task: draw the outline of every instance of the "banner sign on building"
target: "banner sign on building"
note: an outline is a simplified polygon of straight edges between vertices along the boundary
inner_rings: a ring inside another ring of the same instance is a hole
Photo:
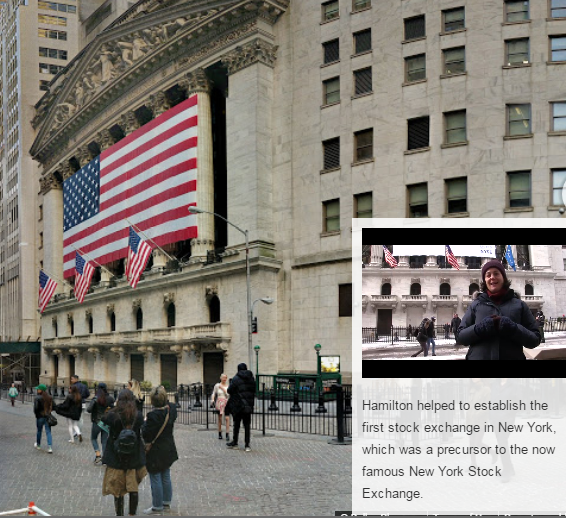
[[[445,256],[445,245],[393,245],[393,256],[419,256],[423,255],[430,256]],[[450,245],[453,253],[456,257],[464,256],[477,257],[496,257],[496,245]]]
[[[101,265],[124,258],[128,255],[129,220],[160,246],[197,237],[196,216],[189,213],[188,207],[196,202],[197,156],[197,96],[194,95],[154,119],[118,142],[64,181],[63,187],[64,207],[64,277],[70,277],[75,274],[75,249],[79,249]]]

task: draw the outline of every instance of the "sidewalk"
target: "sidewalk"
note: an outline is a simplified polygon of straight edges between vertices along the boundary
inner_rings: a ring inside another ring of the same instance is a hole
[[[176,516],[260,516],[281,515],[286,516],[331,515],[337,510],[351,509],[351,446],[333,446],[328,444],[328,438],[301,434],[272,433],[265,437],[252,431],[251,452],[227,450],[225,440],[219,441],[215,428],[207,430],[194,426],[175,425],[175,437],[180,459],[171,467],[174,493],[172,511],[165,514]],[[101,490],[104,467],[93,466],[94,453],[90,440],[90,416],[86,413],[82,443],[70,444],[64,419],[59,418],[59,425],[53,429],[53,455],[47,454],[45,433],[42,440],[43,452],[33,449],[36,429],[31,405],[18,404],[14,409],[3,399],[0,403],[0,475],[2,479],[0,506],[2,511],[24,507],[31,499],[39,507],[54,516],[114,516],[113,497],[102,497]],[[138,516],[151,505],[150,483],[148,477],[141,483]]]

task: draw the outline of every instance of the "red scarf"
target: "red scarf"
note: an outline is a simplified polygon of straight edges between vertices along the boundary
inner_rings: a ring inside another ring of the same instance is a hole
[[[489,297],[496,305],[500,305],[503,299],[508,292],[508,289],[502,289],[501,291],[496,293],[492,293],[491,291],[487,290],[487,293]]]

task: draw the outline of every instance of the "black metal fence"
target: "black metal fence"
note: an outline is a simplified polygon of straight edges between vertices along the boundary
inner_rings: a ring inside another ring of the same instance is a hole
[[[413,333],[418,326],[392,326],[390,330],[385,333],[377,328],[362,328],[362,343],[366,343],[383,342],[391,344],[399,343],[401,346],[403,343],[410,342],[415,345],[417,344],[417,340]],[[454,335],[451,330],[446,331],[442,325],[435,326],[436,339],[450,339],[455,340]]]
[[[265,434],[267,430],[275,430],[338,437],[340,430],[346,437],[351,435],[351,410],[352,390],[351,385],[337,385],[325,388],[320,392],[313,390],[294,391],[271,386],[273,376],[259,376],[260,383],[251,423],[252,429],[261,431]],[[213,385],[191,384],[179,386],[175,392],[168,392],[169,401],[177,405],[178,414],[177,423],[185,425],[199,425],[216,429],[219,416],[211,401]],[[37,392],[30,388],[25,388],[19,392],[17,400],[24,403],[33,403]],[[66,397],[68,389],[63,387],[48,387],[48,391],[58,403]],[[152,409],[148,391],[144,391],[144,415]],[[0,387],[0,399],[8,398],[9,383]],[[117,399],[119,391],[126,387],[115,387],[113,394]],[[342,417],[338,423],[339,413]],[[90,389],[93,397],[94,390]]]
[[[547,332],[553,332],[566,331],[566,317],[559,317],[555,318],[547,318],[545,322],[544,331]]]

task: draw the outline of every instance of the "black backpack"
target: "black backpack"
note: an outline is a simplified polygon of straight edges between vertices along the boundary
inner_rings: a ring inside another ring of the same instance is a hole
[[[137,451],[138,447],[138,436],[132,428],[125,427],[120,416],[120,421],[122,422],[123,428],[120,432],[114,444],[116,453],[122,457],[129,456],[133,454]]]
[[[415,328],[412,333],[414,337],[417,337],[418,336],[420,331],[419,332],[419,327],[415,327]]]

